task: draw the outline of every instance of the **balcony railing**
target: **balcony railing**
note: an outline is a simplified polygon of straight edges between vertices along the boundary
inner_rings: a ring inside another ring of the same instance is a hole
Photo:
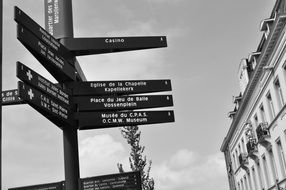
[[[243,166],[248,164],[247,153],[241,153],[239,156],[239,160],[240,166]]]
[[[254,139],[252,139],[248,141],[246,145],[248,154],[248,158],[249,157],[254,160],[256,161],[258,157],[257,157],[256,153],[258,152],[256,140]]]
[[[239,161],[240,167],[247,171],[248,171],[248,166],[247,168],[248,162],[247,153],[241,153],[239,156]]]
[[[268,123],[266,122],[262,122],[264,123],[260,123],[256,129],[257,137],[258,139],[258,143],[265,147],[266,147],[271,143],[267,140],[270,136],[270,133],[268,127]]]
[[[270,134],[268,128],[268,123],[266,122],[262,122],[264,123],[260,123],[256,129],[257,137],[258,137],[258,141],[261,141],[268,137],[270,137]]]
[[[252,154],[252,153],[257,151],[257,145],[255,140],[249,140],[246,145],[247,146],[247,150],[248,154]]]

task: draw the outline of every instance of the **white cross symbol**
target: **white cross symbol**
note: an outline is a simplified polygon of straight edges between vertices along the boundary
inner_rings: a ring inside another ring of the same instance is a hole
[[[28,96],[29,94],[31,101],[33,99],[34,95],[34,93],[33,93],[31,88],[28,92]]]
[[[30,82],[33,77],[33,75],[32,75],[30,70],[28,70],[28,72],[26,74],[29,80],[30,80]]]

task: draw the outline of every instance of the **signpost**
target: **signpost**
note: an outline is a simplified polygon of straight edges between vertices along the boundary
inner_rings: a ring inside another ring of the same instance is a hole
[[[18,89],[20,98],[22,99],[39,112],[44,116],[61,128],[61,126],[68,124],[74,126],[74,121],[70,107],[67,106],[60,103],[49,95],[41,92],[26,84],[21,82],[18,82]]]
[[[14,90],[10,90],[2,91],[2,106],[13,105],[24,104],[24,102],[19,96],[18,89],[12,89]]]
[[[84,96],[74,97],[74,102],[77,106],[79,112],[83,111],[87,111],[120,110],[127,110],[140,109],[149,108],[164,107],[173,106],[173,100],[172,95],[152,95],[154,96],[146,95],[142,95],[140,96]]]
[[[60,128],[63,132],[65,176],[66,181],[62,182],[15,188],[9,190],[79,190],[101,190],[105,189],[114,190],[142,190],[140,172],[132,172],[80,179],[79,169],[77,129],[83,130],[114,127],[152,124],[174,122],[174,112],[170,110],[150,111],[151,110],[137,111],[133,110],[141,109],[173,106],[173,95],[145,95],[149,93],[171,91],[171,80],[131,80],[109,81],[87,81],[75,56],[107,53],[167,47],[167,40],[165,36],[117,37],[85,38],[73,38],[72,0],[45,0],[46,25],[47,31],[39,25],[25,13],[16,6],[14,18],[17,23],[17,38],[51,74],[60,84],[55,84],[20,62],[17,62],[17,77],[23,82],[18,82],[18,89],[2,92],[2,99],[3,105],[13,105],[27,103]]]
[[[74,52],[77,56],[86,55],[108,53],[127,51],[147,49],[154,48],[158,48],[167,47],[167,41],[165,36],[152,36],[150,37],[112,37],[90,38],[68,38],[64,41],[67,48]]]
[[[149,93],[154,92],[171,91],[171,81],[169,80],[134,80],[126,81],[128,80],[124,81],[102,81],[80,82],[74,82],[70,84],[70,85],[73,90],[73,95],[76,96],[100,95],[110,95],[115,94],[117,95],[132,94]]]
[[[135,172],[129,172],[117,174],[93,177],[81,179],[80,186],[80,190],[124,190],[142,190],[141,181],[141,176],[139,171]]]
[[[173,111],[167,111],[139,111],[105,112],[82,112],[76,113],[76,118],[78,119],[79,125],[79,130],[93,129],[106,128],[111,127],[130,126],[139,125],[152,124],[161,123],[174,122],[174,115]]]

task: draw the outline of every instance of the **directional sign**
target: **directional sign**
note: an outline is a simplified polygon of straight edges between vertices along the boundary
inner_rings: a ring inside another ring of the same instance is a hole
[[[81,179],[80,186],[80,190],[142,190],[141,180],[141,176],[139,171],[137,172],[128,172],[124,173],[116,174],[101,176],[86,178]]]
[[[46,117],[51,121],[61,128],[64,124],[74,125],[73,117],[72,116],[72,112],[69,107],[64,104],[60,103],[56,100],[48,95],[39,91],[24,83],[18,81],[18,85],[19,95],[22,99],[39,112]]]
[[[64,40],[66,47],[77,55],[86,55],[97,54],[117,52],[136,50],[155,48],[167,47],[167,43],[166,36],[151,36],[149,37],[112,37],[90,38],[68,38]]]
[[[7,190],[65,190],[64,186],[64,182],[59,182],[55,183],[43,184],[39,185],[27,186],[24,187],[10,188]]]
[[[61,57],[57,55],[56,51],[50,48],[42,41],[26,29],[20,25],[18,25],[17,30],[17,37],[22,44],[30,51],[47,70],[54,76],[56,80],[60,82],[69,81],[74,81],[75,79],[75,68],[71,65],[64,59]]]
[[[73,95],[78,96],[100,95],[108,95],[115,94],[117,95],[132,94],[147,93],[152,92],[171,91],[171,81],[169,80],[133,80],[129,81],[104,81],[82,82],[74,82],[70,84],[73,89]]]
[[[14,18],[16,22],[32,33],[39,39],[44,43],[51,49],[55,51],[58,55],[61,55],[63,59],[68,60],[70,64],[74,64],[73,62],[75,58],[75,56],[63,45],[56,39],[38,24],[32,19],[24,12],[22,10],[15,6],[15,13]]]
[[[174,115],[173,111],[128,111],[124,112],[80,112],[76,113],[76,118],[78,119],[79,123],[79,130],[92,129],[102,128],[113,127],[128,126],[139,125],[152,124],[161,123],[174,122]]]
[[[23,104],[24,102],[19,96],[18,89],[14,89],[12,90],[2,91],[2,106],[8,105],[12,105]]]
[[[74,54],[69,51],[69,50],[50,34],[32,19],[24,12],[22,10],[15,6],[15,14],[14,18],[16,22],[28,30],[44,43],[51,49],[54,50],[58,57],[61,57],[75,67],[77,75],[81,81],[86,81],[86,78],[82,71],[82,70]]]
[[[114,110],[128,110],[148,108],[164,107],[173,106],[173,100],[172,95],[155,95],[151,96],[144,95],[140,96],[86,96],[74,97],[74,101],[77,105],[78,111],[85,111]]]
[[[31,69],[23,64],[19,62],[17,62],[17,77],[24,82],[30,85],[40,91],[47,94],[54,98],[60,102],[65,104],[69,106],[70,105],[71,105],[70,101],[70,97],[68,92],[64,90],[60,87],[54,84]]]

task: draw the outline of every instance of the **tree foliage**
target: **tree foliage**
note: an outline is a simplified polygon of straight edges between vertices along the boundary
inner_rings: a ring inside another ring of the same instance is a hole
[[[145,149],[145,147],[140,145],[140,141],[141,133],[139,130],[138,126],[129,126],[127,127],[122,127],[121,130],[122,135],[127,141],[127,142],[131,147],[130,155],[129,159],[130,167],[132,171],[139,171],[141,172],[141,176],[142,186],[143,190],[154,190],[154,179],[150,177],[150,173],[152,162],[150,159],[148,162],[148,167],[147,164],[147,160],[146,156],[142,156]],[[124,172],[124,170],[122,164],[117,165],[119,172]]]

